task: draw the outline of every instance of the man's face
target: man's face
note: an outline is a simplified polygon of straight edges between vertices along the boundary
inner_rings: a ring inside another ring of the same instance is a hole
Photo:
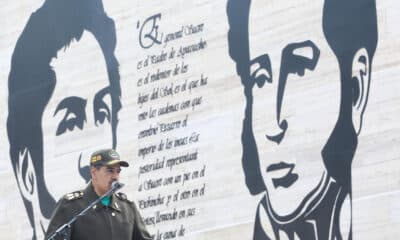
[[[99,168],[91,167],[91,169],[92,183],[95,190],[98,195],[102,195],[106,193],[107,191],[111,189],[111,183],[115,181],[119,181],[119,177],[121,170],[120,164],[113,164],[115,165],[107,166],[103,166]]]
[[[112,128],[108,119],[111,119],[111,98],[108,91],[104,91],[109,85],[104,57],[96,40],[91,34],[85,33],[79,42],[72,42],[68,49],[59,51],[58,58],[53,60],[52,65],[57,76],[57,82],[52,96],[44,112],[42,121],[44,145],[44,175],[49,191],[56,199],[67,192],[81,187],[85,182],[78,170],[79,165],[84,166],[88,165],[91,154],[95,149],[112,147]],[[60,179],[64,182],[69,182],[68,187],[59,185]],[[88,175],[90,169],[86,169]]]
[[[324,36],[322,26],[323,1],[295,0],[284,1],[277,4],[270,0],[252,0],[249,19],[250,68],[250,75],[257,81],[252,90],[254,100],[252,125],[259,156],[260,166],[262,175],[273,211],[280,216],[287,216],[313,198],[311,192],[318,187],[326,171],[321,154],[323,148],[330,136],[338,119],[340,100],[340,72],[338,62],[336,57],[330,48]]]

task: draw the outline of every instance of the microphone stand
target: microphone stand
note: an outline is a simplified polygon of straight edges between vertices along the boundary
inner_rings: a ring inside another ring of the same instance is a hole
[[[111,195],[113,193],[120,189],[125,185],[116,181],[112,183],[112,185],[111,189],[94,201],[87,207],[75,216],[69,221],[58,228],[48,239],[49,240],[56,240],[56,237],[62,237],[63,240],[69,240],[68,232],[70,231],[72,224],[76,221],[78,217],[85,215],[90,209],[104,198]]]

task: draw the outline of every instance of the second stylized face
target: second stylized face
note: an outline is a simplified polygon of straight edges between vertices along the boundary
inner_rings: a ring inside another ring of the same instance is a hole
[[[326,174],[321,152],[330,136],[338,119],[340,103],[340,72],[337,59],[328,44],[323,33],[322,23],[323,1],[315,1],[308,3],[287,0],[285,4],[275,4],[271,1],[261,0],[254,0],[251,5],[249,23],[250,62],[249,67],[252,80],[256,82],[252,91],[254,101],[253,106],[253,130],[258,152],[262,176],[267,189],[267,193],[272,210],[279,216],[289,216],[313,198],[313,194]]]

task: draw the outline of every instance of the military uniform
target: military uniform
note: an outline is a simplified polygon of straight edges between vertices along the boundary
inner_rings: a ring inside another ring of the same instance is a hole
[[[99,202],[83,216],[79,217],[71,226],[71,230],[68,235],[71,240],[142,240],[153,239],[146,229],[139,212],[135,204],[127,199],[125,194],[119,193],[112,195],[110,205],[106,206]],[[50,222],[45,239],[47,240],[59,227],[67,222],[97,199],[99,199],[93,188],[92,184],[89,184],[85,190],[67,194],[58,202]]]
[[[339,221],[342,211],[346,211],[349,209],[342,209],[342,204],[344,200],[348,195],[337,182],[330,177],[325,180],[324,186],[317,196],[308,206],[292,215],[292,220],[282,221],[278,221],[271,211],[271,207],[267,195],[262,198],[258,206],[255,222],[253,240],[277,240],[281,239],[314,240],[322,240],[351,239],[351,232],[346,232],[339,228]],[[351,224],[347,229],[351,229]]]

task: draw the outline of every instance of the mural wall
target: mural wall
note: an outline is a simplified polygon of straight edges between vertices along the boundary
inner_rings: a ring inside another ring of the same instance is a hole
[[[123,190],[137,205],[148,228],[155,240],[174,239],[280,239],[396,239],[400,234],[400,194],[399,107],[400,31],[397,26],[400,3],[394,0],[290,0],[284,1],[262,0],[174,0],[166,1],[56,0],[6,1],[0,9],[2,30],[0,34],[0,130],[1,176],[0,233],[4,239],[42,239],[56,202],[65,194],[85,187],[89,180],[89,156],[96,149],[108,147],[115,148],[131,167],[122,171]]]

